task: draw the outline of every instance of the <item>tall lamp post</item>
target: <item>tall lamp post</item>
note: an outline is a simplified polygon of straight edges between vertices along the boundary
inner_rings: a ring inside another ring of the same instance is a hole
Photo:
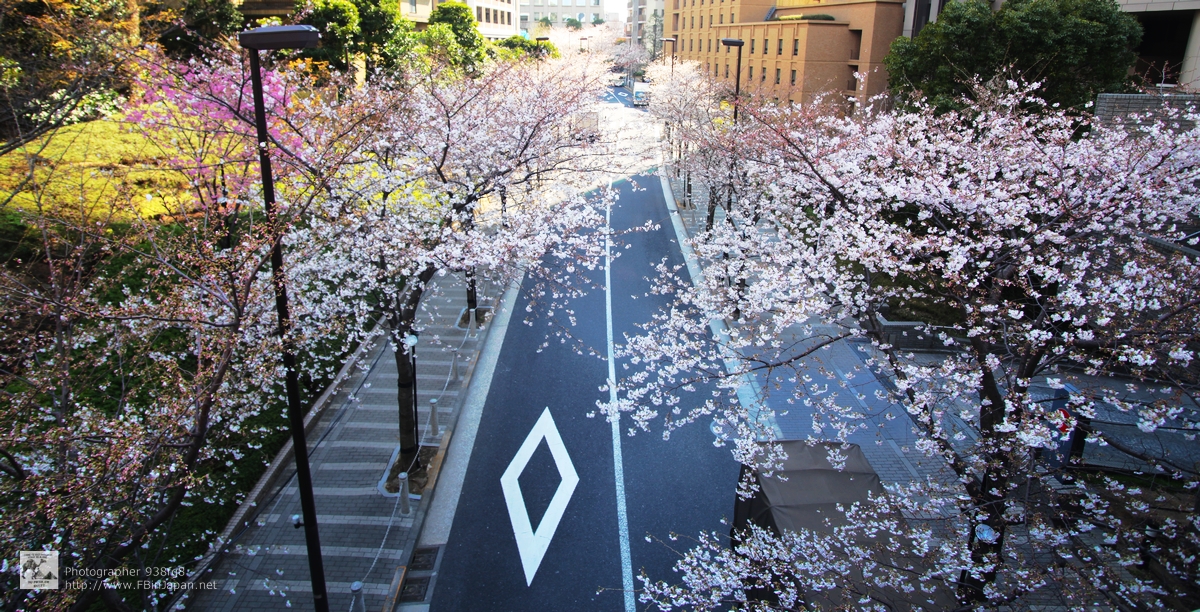
[[[272,236],[271,266],[278,326],[282,347],[282,359],[286,368],[285,386],[288,403],[288,410],[303,517],[312,591],[317,612],[325,612],[329,610],[311,475],[308,458],[299,388],[295,347],[288,333],[291,325],[282,254],[282,237],[278,222],[271,165],[267,147],[269,139],[266,120],[259,52],[265,50],[298,49],[315,47],[320,37],[318,30],[311,26],[298,25],[294,26],[270,26],[242,32],[238,36],[239,44],[249,52],[255,115],[265,212]]]
[[[745,42],[741,39],[729,38],[722,38],[721,43],[727,47],[737,47],[737,56],[735,80],[734,109],[734,122],[736,123],[738,119],[738,108],[740,100],[740,67],[742,56],[742,48]]]
[[[662,43],[670,42],[672,46],[671,59],[671,74],[673,78],[673,72],[675,60],[676,44],[676,37],[664,37],[659,39]]]

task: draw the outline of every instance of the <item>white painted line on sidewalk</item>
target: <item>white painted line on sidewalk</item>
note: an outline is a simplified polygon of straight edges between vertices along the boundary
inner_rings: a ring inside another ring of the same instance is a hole
[[[505,335],[523,280],[523,276],[510,285],[502,299],[488,332],[485,345],[479,356],[456,427],[440,473],[430,509],[426,516],[419,540],[421,546],[441,546],[447,543],[479,425]]]
[[[613,408],[613,414],[610,418],[614,461],[614,475],[616,494],[624,600],[626,612],[636,612],[633,584],[629,534],[620,428],[620,414],[616,407],[617,397],[615,374],[615,356],[613,336],[611,257],[611,199],[606,206],[605,247],[605,277],[606,299],[608,384],[610,404]]]

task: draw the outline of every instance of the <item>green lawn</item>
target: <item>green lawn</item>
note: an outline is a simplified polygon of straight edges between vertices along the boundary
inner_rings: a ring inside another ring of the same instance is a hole
[[[0,198],[24,209],[40,207],[55,214],[97,216],[127,217],[135,212],[145,215],[155,215],[164,213],[163,196],[174,196],[186,187],[184,176],[163,168],[170,154],[127,124],[117,120],[98,120],[68,126],[0,158]]]

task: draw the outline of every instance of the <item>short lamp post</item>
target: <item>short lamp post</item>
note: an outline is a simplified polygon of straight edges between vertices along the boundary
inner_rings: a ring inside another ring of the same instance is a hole
[[[544,58],[547,53],[547,49],[545,47],[542,43],[551,40],[546,36],[540,36],[535,38],[536,43],[538,48],[537,53],[539,64],[538,68],[540,73],[540,61]]]
[[[676,44],[676,37],[664,37],[659,39],[660,41],[664,43],[668,42],[671,43],[672,50],[671,55],[671,75],[673,78],[673,72],[675,60]]]
[[[585,53],[584,43],[589,40],[588,37],[584,36],[579,39],[579,52],[583,53],[584,51]],[[589,42],[589,46],[590,48],[590,44]]]
[[[742,56],[742,48],[745,42],[741,39],[729,38],[722,38],[721,43],[727,47],[737,47],[737,55],[735,79],[734,106],[734,113],[733,117],[735,124],[738,119],[738,110],[740,99],[740,68]]]
[[[261,171],[265,212],[272,236],[271,266],[278,325],[282,348],[282,359],[286,369],[285,386],[300,497],[314,603],[317,612],[328,612],[329,608],[319,537],[311,474],[309,467],[299,386],[295,347],[288,333],[291,325],[282,253],[282,235],[278,221],[271,165],[267,147],[269,139],[266,120],[259,51],[310,48],[317,45],[320,35],[315,27],[302,25],[290,26],[270,26],[242,32],[238,36],[239,44],[249,51],[259,158]]]

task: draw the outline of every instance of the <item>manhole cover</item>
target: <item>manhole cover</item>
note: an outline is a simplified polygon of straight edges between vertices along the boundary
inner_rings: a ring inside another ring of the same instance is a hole
[[[410,563],[408,566],[409,571],[433,571],[436,562],[438,551],[438,547],[418,547],[414,552]]]
[[[431,577],[411,577],[406,579],[402,587],[399,599],[400,602],[422,602],[425,600]]]

